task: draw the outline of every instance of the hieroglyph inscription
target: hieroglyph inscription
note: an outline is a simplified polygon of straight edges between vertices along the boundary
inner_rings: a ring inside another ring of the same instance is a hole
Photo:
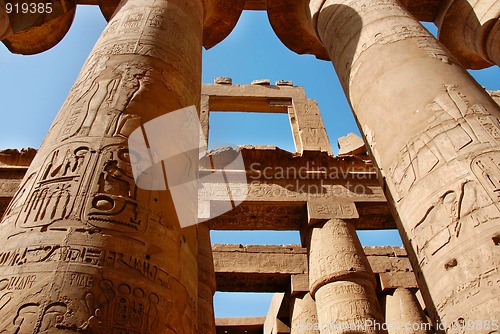
[[[17,193],[9,210],[8,215],[18,211],[17,226],[21,228],[31,228],[35,227],[46,226],[55,222],[68,219],[78,219],[78,214],[81,208],[76,200],[86,182],[87,174],[94,152],[87,146],[75,144],[77,145],[63,146],[53,151],[42,165],[42,167],[36,178],[35,182],[30,182],[32,188],[25,191]]]
[[[395,198],[398,202],[412,189],[415,184],[428,175],[440,165],[450,161],[463,154],[462,152],[471,146],[485,143],[487,148],[498,144],[500,140],[500,127],[497,119],[489,114],[484,106],[477,104],[471,105],[464,94],[459,91],[457,85],[444,85],[445,93],[437,97],[435,101],[427,105],[427,112],[431,113],[427,126],[423,131],[409,140],[408,144],[402,149],[389,169],[389,173],[394,183],[395,191]]]
[[[139,275],[164,287],[169,287],[170,275],[153,263],[138,256],[130,255],[120,252],[91,247],[76,245],[71,246],[53,245],[41,245],[39,246],[32,246],[0,252],[0,267],[6,267],[19,266],[36,263],[61,262],[81,264],[98,267],[130,270]],[[71,280],[82,282],[82,279],[75,278]]]

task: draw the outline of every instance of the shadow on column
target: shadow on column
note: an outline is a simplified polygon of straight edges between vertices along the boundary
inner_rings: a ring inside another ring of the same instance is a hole
[[[336,71],[352,109],[354,109],[351,100],[350,102],[351,93],[350,89],[354,78],[361,65],[358,59],[362,52],[377,44],[377,38],[391,38],[376,33],[375,41],[369,40],[360,40],[361,30],[366,28],[362,18],[356,11],[348,6],[341,4],[328,4],[332,1],[327,1],[323,8],[316,11],[313,17],[313,24],[318,27],[318,31],[328,31],[328,35],[321,39],[322,45],[338,45],[339,47],[331,48],[329,54]],[[431,301],[427,284],[418,265],[417,257],[403,228],[400,217],[394,208],[395,201],[385,187],[385,183],[383,177],[379,174],[378,178],[384,191],[390,206],[404,244],[416,275],[420,290],[425,297],[427,310],[434,318],[437,323],[441,322],[435,312],[435,306]],[[353,113],[359,128],[364,129],[355,113]],[[367,12],[371,10],[368,7],[360,9]],[[384,58],[382,58],[375,61],[384,62]],[[369,78],[364,78],[360,80],[369,80]],[[320,15],[323,20],[318,20]],[[390,43],[390,40],[382,43]],[[374,160],[374,164],[378,163]]]

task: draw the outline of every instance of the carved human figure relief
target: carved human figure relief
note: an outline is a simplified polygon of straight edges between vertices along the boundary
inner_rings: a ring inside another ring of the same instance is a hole
[[[500,208],[500,152],[495,151],[485,153],[478,156],[473,160],[471,164],[471,168],[473,172],[490,197],[493,202],[496,206]]]
[[[20,307],[14,319],[14,334],[25,334],[30,333],[43,334],[47,334],[54,330],[58,324],[62,322],[67,310],[66,303],[56,302],[45,305],[47,304],[29,303]]]

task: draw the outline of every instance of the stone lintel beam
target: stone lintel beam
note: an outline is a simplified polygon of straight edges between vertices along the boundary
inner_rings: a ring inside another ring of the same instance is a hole
[[[202,104],[202,114],[211,111],[243,111],[273,113],[288,113],[290,121],[296,152],[302,155],[307,151],[321,151],[332,155],[331,145],[316,101],[306,97],[303,87],[295,87],[291,85],[279,85],[271,86],[268,79],[255,81],[250,85],[203,85]],[[208,134],[208,123],[203,123],[204,132]]]
[[[30,148],[19,151],[15,149],[0,150],[0,217],[2,216],[15,193],[20,186],[22,178],[23,178],[30,164],[36,153],[35,149]]]
[[[357,229],[394,229],[395,225],[384,196],[378,183],[371,163],[358,157],[332,157],[322,152],[304,152],[303,157],[274,147],[258,148],[247,146],[239,148],[247,164],[249,191],[246,201],[235,209],[209,221],[211,229],[218,230],[300,230],[302,222],[307,222],[307,211],[306,204],[308,200],[333,201],[347,200],[355,203],[360,218],[355,223]],[[5,150],[0,152],[0,214],[2,214],[18,187],[20,182],[36,152],[33,148],[19,152],[15,150]],[[201,195],[202,199],[216,201],[219,184],[209,184]],[[234,151],[219,151],[215,160],[223,164],[231,161]],[[318,173],[320,168],[326,170],[324,174]],[[238,189],[241,185],[233,185],[233,189]],[[319,189],[326,189],[327,193],[319,192]],[[365,195],[360,191],[366,189]]]
[[[216,334],[224,334],[228,333],[235,334],[263,334],[263,328],[266,317],[243,317],[239,318],[215,318],[216,328]]]
[[[245,292],[284,292],[292,289],[294,294],[308,291],[307,274],[307,250],[298,245],[275,246],[271,245],[250,245],[246,246],[238,245],[214,244],[212,246],[218,291]],[[399,247],[382,246],[384,247],[362,247],[373,271],[382,283],[378,283],[385,290],[403,287],[413,289],[417,287],[410,263],[404,249]]]
[[[289,284],[289,276],[295,274],[303,274],[307,272],[307,255],[305,249],[297,245],[281,246],[262,246],[252,245],[248,246],[234,245],[213,245],[214,266],[216,274],[217,291],[250,291],[273,292],[280,291]]]
[[[500,90],[496,90],[494,91],[487,91],[489,94],[493,99],[496,103],[500,105]]]
[[[222,85],[202,84],[202,95],[210,96],[210,110],[217,111],[245,111],[260,112],[283,113],[287,113],[287,107],[291,105],[292,100],[305,100],[306,96],[303,87],[287,86],[283,86],[243,85],[239,84],[227,85]]]
[[[26,168],[30,165],[36,154],[36,149],[30,148],[25,148],[20,151],[16,149],[8,149],[0,150],[0,168]]]
[[[233,210],[209,221],[212,230],[244,230],[248,229],[273,230],[299,230],[303,222],[307,222],[306,202],[311,201],[326,203],[328,208],[335,203],[354,203],[359,217],[355,223],[357,229],[394,229],[395,225],[371,162],[355,156],[333,157],[324,152],[305,152],[301,156],[273,147],[259,148],[245,146],[239,148],[246,165],[248,184],[231,184],[234,199],[245,201]],[[220,192],[225,189],[225,185],[208,183],[200,191],[200,199],[216,202]],[[235,150],[222,150],[212,154],[213,160],[222,168],[234,159]],[[208,166],[202,160],[202,166]],[[329,218],[318,216],[314,218]]]
[[[306,214],[306,201],[287,202],[255,201],[245,201],[232,210],[208,221],[212,230],[300,230],[302,226],[308,221]],[[397,228],[385,202],[360,202],[355,204],[355,210],[361,217],[352,222],[358,230],[369,230],[392,229]],[[334,203],[330,201],[324,206],[330,210],[339,209],[343,206]],[[308,220],[310,224],[316,223],[325,220],[321,217]]]

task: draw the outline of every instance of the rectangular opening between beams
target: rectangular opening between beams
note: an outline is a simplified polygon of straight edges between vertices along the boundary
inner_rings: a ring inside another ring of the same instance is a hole
[[[215,231],[211,230],[211,240],[212,244],[230,244],[253,245],[288,245],[299,244],[301,243],[299,231]]]
[[[276,146],[280,148],[291,152],[295,152],[295,148],[288,114],[245,112],[210,112],[209,119],[209,134],[208,139],[209,149],[214,149],[226,146],[247,145],[267,145]]]
[[[257,293],[235,292],[216,292],[214,299],[215,316],[218,318],[241,317],[247,317],[266,316],[274,293]]]

